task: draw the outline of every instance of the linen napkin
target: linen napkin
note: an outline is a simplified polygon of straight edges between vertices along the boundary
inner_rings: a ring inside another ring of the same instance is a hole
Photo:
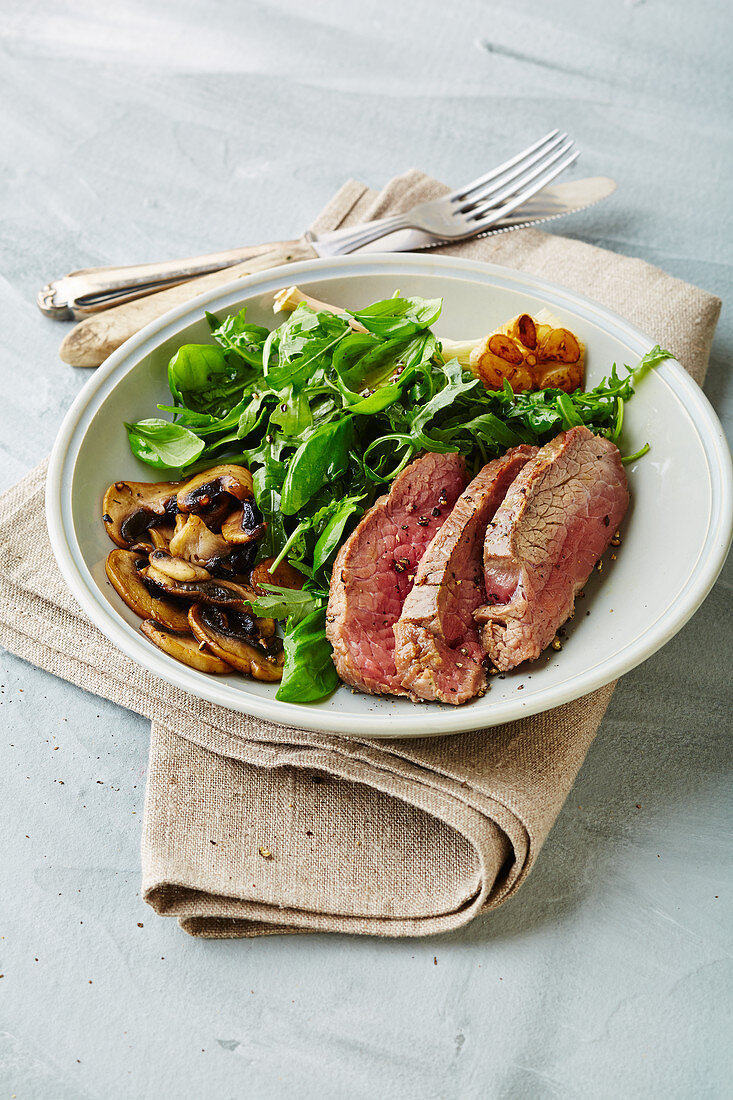
[[[151,740],[142,842],[143,894],[156,913],[176,917],[187,933],[209,937],[238,937],[283,932],[328,931],[396,936],[423,935],[454,929],[510,897],[525,879],[570,790],[608,704],[613,684],[550,712],[488,730],[432,739],[385,741],[346,738],[275,725],[209,704],[167,685],[115,650],[79,609],[53,563],[44,520],[44,463],[0,498],[0,643],[23,659],[152,719]],[[675,353],[697,381],[702,382],[720,306],[719,300],[644,263],[531,228],[440,250],[502,264],[563,283],[618,311]],[[414,170],[390,182],[379,195],[353,180],[342,187],[313,228],[326,230],[403,209],[444,192],[444,186]]]

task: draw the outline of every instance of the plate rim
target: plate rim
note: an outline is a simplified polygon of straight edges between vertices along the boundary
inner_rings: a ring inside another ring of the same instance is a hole
[[[458,257],[415,253],[369,254],[302,261],[235,279],[174,307],[132,336],[106,359],[82,388],[62,420],[50,457],[46,481],[46,517],[52,549],[63,577],[83,610],[108,639],[139,665],[175,687],[234,712],[293,727],[354,737],[385,738],[440,736],[479,729],[544,712],[588,694],[643,663],[681,629],[705,599],[722,569],[733,533],[733,465],[723,429],[707,396],[677,360],[667,360],[657,369],[680,401],[685,393],[685,407],[701,442],[711,482],[711,507],[707,536],[700,551],[708,550],[698,570],[683,589],[676,605],[661,614],[665,629],[654,631],[657,621],[613,657],[602,672],[600,665],[542,690],[532,700],[505,700],[480,717],[474,707],[441,708],[415,705],[414,715],[390,715],[390,732],[384,733],[385,714],[349,715],[349,732],[344,731],[341,712],[243,694],[240,698],[229,698],[230,687],[213,679],[201,683],[195,670],[174,667],[172,660],[152,647],[143,648],[139,636],[111,606],[103,604],[98,586],[83,558],[70,517],[72,483],[78,455],[69,455],[83,416],[96,395],[124,364],[121,378],[154,348],[141,351],[151,340],[160,345],[189,319],[199,319],[214,302],[266,292],[277,284],[362,274],[383,274],[403,268],[403,274],[444,274],[477,282],[492,283],[550,296],[556,305],[565,304],[644,354],[654,346],[653,340],[623,317],[590,298],[544,278],[499,265]],[[74,559],[74,542],[83,567]]]

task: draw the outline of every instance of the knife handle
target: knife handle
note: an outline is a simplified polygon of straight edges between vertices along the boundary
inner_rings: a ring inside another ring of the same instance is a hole
[[[272,246],[270,251],[260,252],[246,261],[134,299],[93,314],[78,323],[67,335],[61,345],[59,355],[64,362],[77,367],[97,367],[127,339],[174,307],[198,296],[209,290],[254,273],[297,261],[316,258],[316,251],[306,242],[283,242]]]
[[[45,285],[37,296],[37,304],[42,313],[56,320],[80,319],[132,299],[153,293],[195,278],[237,265],[279,248],[295,246],[296,240],[244,247],[197,257],[144,264],[113,267],[98,267],[74,271]]]

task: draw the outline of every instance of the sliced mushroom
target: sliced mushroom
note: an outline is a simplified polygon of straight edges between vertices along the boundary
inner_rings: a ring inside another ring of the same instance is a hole
[[[149,536],[154,548],[157,549],[168,550],[169,544],[174,534],[175,528],[175,524],[166,522],[157,525],[149,529]]]
[[[253,588],[260,594],[266,594],[261,585],[274,585],[280,587],[301,590],[306,578],[302,573],[286,561],[281,561],[273,572],[271,568],[274,558],[269,558],[258,563],[252,571],[250,579]]]
[[[266,528],[262,515],[253,498],[243,500],[241,508],[230,514],[221,525],[221,534],[223,538],[232,543],[245,544],[257,541],[262,535]]]
[[[152,539],[149,540],[141,539],[132,544],[129,549],[138,554],[149,555],[155,548]]]
[[[174,630],[183,631],[188,630],[187,610],[160,590],[155,588],[143,574],[143,570],[148,567],[148,559],[137,553],[121,549],[117,549],[110,552],[106,560],[105,569],[108,579],[129,608],[143,619],[153,618],[163,625]]]
[[[121,548],[127,548],[138,541],[149,528],[164,522],[177,511],[176,494],[180,484],[171,482],[145,483],[118,481],[108,487],[103,500],[103,519],[109,537]]]
[[[253,497],[253,482],[251,473],[243,466],[232,464],[223,464],[196,475],[179,488],[177,499],[178,510],[185,513],[204,513],[224,503],[221,498],[226,494],[240,501]]]
[[[261,633],[262,621],[247,613],[197,603],[189,610],[189,625],[194,635],[203,642],[219,657],[240,671],[256,679],[266,681],[279,681],[282,677],[284,654],[280,638],[268,638]]]
[[[205,602],[241,610],[247,610],[251,602],[256,599],[256,594],[252,588],[230,581],[211,578],[191,581],[178,580],[160,571],[153,565],[146,565],[141,571],[142,577],[169,595],[188,600]]]
[[[189,514],[182,523],[178,524],[168,548],[170,553],[174,556],[209,569],[220,564],[232,554],[233,546],[226,539],[210,530],[202,518],[196,515]],[[184,518],[179,516],[179,521]]]
[[[172,630],[153,619],[146,619],[140,626],[141,632],[160,649],[180,662],[205,673],[220,675],[231,673],[234,669],[219,657],[208,651],[204,644],[187,631]]]
[[[209,580],[212,576],[204,567],[191,563],[181,558],[173,556],[167,551],[154,549],[149,557],[149,563],[156,571],[163,574],[172,580],[185,582]]]

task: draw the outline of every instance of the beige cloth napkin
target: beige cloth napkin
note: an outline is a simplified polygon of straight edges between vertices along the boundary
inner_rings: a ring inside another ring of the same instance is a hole
[[[551,712],[496,728],[452,737],[386,742],[344,738],[273,725],[208,704],[165,684],[113,648],[80,611],[54,565],[43,518],[43,464],[0,499],[0,642],[11,651],[46,670],[153,720],[142,845],[143,896],[159,914],[177,917],[185,931],[207,937],[236,937],[288,931],[335,931],[395,936],[428,934],[453,929],[505,901],[523,882],[565,800],[606,709],[614,685]],[[561,282],[618,311],[676,354],[701,383],[720,306],[719,300],[639,261],[535,230],[524,230],[442,250],[502,264]],[[402,209],[445,188],[415,171],[392,181],[379,195],[354,182],[346,184],[315,223],[322,230]]]

